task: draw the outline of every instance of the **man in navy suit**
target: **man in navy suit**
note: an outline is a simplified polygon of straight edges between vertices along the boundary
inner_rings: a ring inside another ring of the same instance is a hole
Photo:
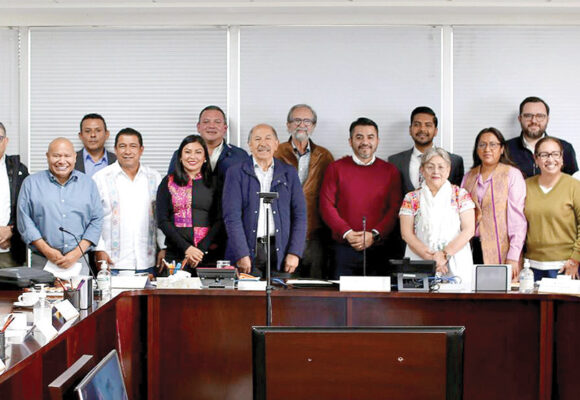
[[[407,193],[419,188],[422,182],[422,178],[419,172],[420,162],[420,158],[424,152],[433,146],[433,140],[436,136],[438,132],[437,126],[438,120],[435,113],[431,108],[425,106],[421,106],[416,108],[412,111],[410,120],[409,133],[414,142],[414,148],[389,156],[388,161],[396,166],[401,174],[403,196]],[[460,185],[464,174],[464,167],[463,160],[461,156],[449,153],[451,160],[451,169],[449,180],[452,184]]]
[[[213,105],[209,105],[200,112],[197,126],[197,130],[206,143],[210,157],[210,162],[213,173],[217,175],[219,184],[222,185],[224,180],[227,169],[231,166],[247,160],[249,156],[244,150],[240,148],[227,143],[225,139],[227,128],[227,120],[224,112],[220,107]],[[178,156],[176,151],[173,155],[168,168],[168,174],[173,173]]]

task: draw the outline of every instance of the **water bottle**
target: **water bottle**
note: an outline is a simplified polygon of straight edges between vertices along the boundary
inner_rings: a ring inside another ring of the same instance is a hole
[[[111,296],[111,274],[108,268],[107,262],[104,260],[100,260],[101,265],[100,270],[97,275],[97,285],[101,292],[102,300],[108,300]]]
[[[35,325],[46,324],[52,325],[52,308],[51,304],[47,301],[46,297],[47,297],[44,284],[42,283],[38,301],[34,304],[33,311],[34,323]]]
[[[524,267],[520,273],[519,278],[520,285],[519,286],[519,293],[531,293],[534,288],[534,275],[530,268],[530,264],[529,260],[525,259],[524,262]]]

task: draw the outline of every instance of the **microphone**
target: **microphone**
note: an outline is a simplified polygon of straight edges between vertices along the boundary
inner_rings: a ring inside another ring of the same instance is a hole
[[[96,281],[96,277],[87,258],[80,245],[80,242],[75,234],[67,230],[61,226],[60,228],[59,226],[59,231],[66,233],[72,236],[77,244],[78,247],[81,251],[82,256],[87,264],[90,273]]]
[[[366,216],[363,216],[362,218],[363,232],[363,276],[367,277],[366,276]]]

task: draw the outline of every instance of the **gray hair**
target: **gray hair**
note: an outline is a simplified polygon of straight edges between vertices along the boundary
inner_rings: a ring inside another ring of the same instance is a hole
[[[299,108],[306,108],[312,113],[313,117],[313,124],[317,124],[317,115],[313,108],[307,104],[297,104],[293,106],[292,106],[288,113],[287,118],[287,123],[291,122],[292,115],[295,110]]]
[[[450,168],[451,162],[450,158],[449,153],[442,148],[433,146],[423,154],[421,158],[421,162],[420,166],[422,167],[426,164],[434,157],[438,156],[442,158]]]
[[[268,124],[262,123],[257,125],[256,125],[253,127],[251,129],[248,136],[247,142],[250,143],[253,132],[257,127],[266,127],[270,129],[273,133],[276,139],[278,140],[278,136],[276,131],[274,127]]]

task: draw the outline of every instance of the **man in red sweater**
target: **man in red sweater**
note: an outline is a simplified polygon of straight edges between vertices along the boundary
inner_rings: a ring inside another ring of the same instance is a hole
[[[375,157],[375,153],[379,142],[378,128],[375,122],[367,118],[362,117],[351,123],[349,143],[354,155],[345,157],[330,164],[326,171],[320,194],[320,212],[324,221],[331,229],[334,241],[334,278],[338,279],[341,275],[363,275],[363,248],[367,250],[367,274],[384,275],[388,264],[384,250],[383,241],[394,228],[401,203],[401,185],[400,174],[394,165]]]

